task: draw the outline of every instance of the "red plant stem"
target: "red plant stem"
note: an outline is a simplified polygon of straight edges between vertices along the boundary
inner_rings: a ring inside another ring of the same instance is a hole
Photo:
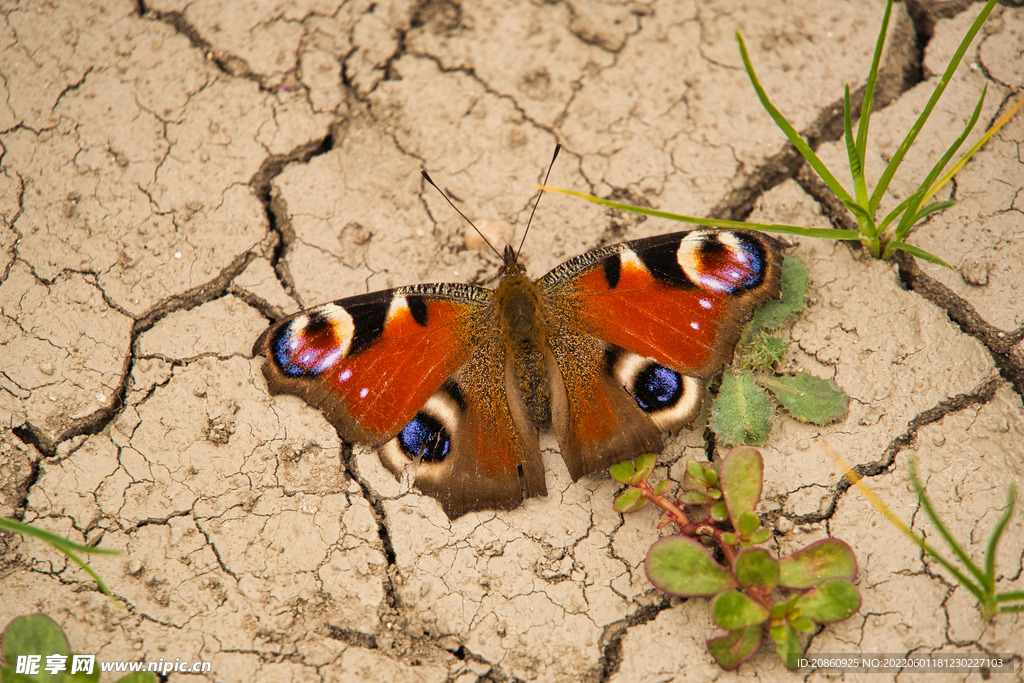
[[[683,528],[693,525],[682,509],[664,496],[656,493],[647,481],[642,481],[635,485],[644,497],[665,511],[673,521]]]

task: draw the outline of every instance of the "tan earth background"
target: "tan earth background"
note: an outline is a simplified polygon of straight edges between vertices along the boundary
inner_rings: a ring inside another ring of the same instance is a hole
[[[323,417],[294,397],[269,397],[251,344],[272,319],[324,301],[423,280],[495,283],[499,263],[418,173],[424,167],[497,242],[519,239],[556,141],[564,144],[551,183],[685,214],[825,227],[845,222],[760,105],[741,66],[733,31],[742,30],[767,92],[828,161],[843,170],[842,84],[862,93],[884,5],[880,0],[806,2],[705,0],[511,2],[323,0],[26,2],[0,4],[0,513],[124,554],[91,560],[125,608],[106,599],[84,572],[41,542],[0,535],[0,622],[41,611],[61,623],[75,650],[107,660],[207,660],[215,681],[386,681],[413,682],[793,680],[768,646],[735,673],[721,673],[705,650],[714,632],[706,600],[671,600],[651,588],[642,567],[646,550],[661,533],[652,509],[623,518],[610,508],[617,486],[605,473],[571,482],[550,435],[542,440],[550,494],[510,512],[470,514],[449,523],[437,503],[389,477],[371,450],[342,443]],[[842,472],[823,452],[826,443],[868,473],[871,486],[899,515],[941,545],[908,486],[907,460],[914,451],[940,513],[978,561],[1012,480],[1024,485],[1024,116],[1017,115],[942,192],[961,203],[921,225],[910,239],[956,266],[874,262],[848,244],[793,238],[791,251],[810,269],[810,305],[787,333],[793,341],[780,369],[834,379],[851,398],[848,419],[823,429],[778,414],[768,443],[762,512],[776,533],[769,545],[783,554],[831,534],[850,543],[858,558],[862,607],[855,616],[812,635],[811,653],[1024,652],[1024,616],[1004,615],[986,624],[969,593],[897,532],[857,491],[838,485]],[[869,171],[875,179],[926,101],[980,4],[910,0],[895,7],[869,153]],[[1021,97],[1024,84],[1024,7],[1007,1],[984,26],[885,200],[891,207],[908,194],[960,130],[986,84],[980,131]],[[606,243],[679,230],[679,224],[618,214],[568,196],[545,196],[524,252],[534,277],[577,253]],[[657,476],[680,479],[686,459],[707,459],[706,417],[670,441]],[[998,563],[999,589],[1023,590],[1024,516],[1017,512],[1007,531]],[[899,680],[981,680],[979,676],[904,675]],[[845,675],[845,680],[886,680],[892,676]]]

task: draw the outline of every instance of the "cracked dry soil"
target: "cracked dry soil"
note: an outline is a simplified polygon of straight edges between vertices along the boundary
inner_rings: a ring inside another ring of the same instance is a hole
[[[616,487],[602,474],[572,484],[550,436],[544,442],[550,495],[508,513],[472,513],[450,524],[436,504],[393,481],[370,450],[344,445],[322,417],[293,397],[270,398],[250,345],[271,319],[326,300],[419,281],[494,282],[498,261],[467,243],[465,226],[417,173],[425,167],[465,211],[508,241],[522,234],[531,198],[557,139],[565,144],[552,183],[690,214],[822,226],[842,220],[760,106],[741,67],[732,32],[742,30],[767,92],[826,159],[842,167],[840,96],[844,82],[862,88],[883,7],[881,0],[740,3],[723,0],[501,2],[329,0],[233,3],[204,0],[13,2],[0,7],[0,512],[125,554],[91,562],[126,607],[112,605],[81,570],[39,542],[0,536],[0,623],[37,611],[60,622],[75,650],[107,660],[206,659],[215,681],[574,681],[793,680],[767,648],[733,674],[717,670],[703,645],[712,632],[706,600],[671,601],[651,589],[641,566],[658,518],[650,508],[623,519],[609,505]],[[943,196],[961,203],[923,225],[912,240],[955,265],[955,273],[916,262],[873,263],[849,245],[795,239],[792,251],[810,269],[812,303],[796,323],[783,369],[833,378],[852,398],[849,418],[823,429],[778,416],[767,448],[764,509],[782,553],[831,534],[850,542],[860,560],[861,611],[813,636],[811,652],[1024,652],[1024,616],[1005,615],[984,624],[970,594],[898,534],[857,492],[837,486],[840,474],[821,448],[825,441],[869,474],[870,484],[902,518],[934,537],[908,486],[905,461],[913,450],[939,511],[978,560],[1011,480],[1024,484],[1024,117],[1016,116],[963,170]],[[965,1],[896,4],[868,164],[876,177],[920,109],[978,8]],[[1022,95],[1024,8],[999,5],[976,40],[885,202],[898,203],[965,123],[984,84],[989,87],[980,130]],[[599,244],[673,231],[679,226],[609,213],[575,199],[547,196],[525,250],[532,275]],[[1000,589],[1023,589],[1024,516],[1015,516],[999,556]],[[705,419],[669,442],[660,473],[679,480],[685,460],[706,457]]]

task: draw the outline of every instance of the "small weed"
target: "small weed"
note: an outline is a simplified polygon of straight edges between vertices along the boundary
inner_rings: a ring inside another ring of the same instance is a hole
[[[682,533],[657,540],[648,552],[644,567],[653,586],[674,597],[712,597],[712,618],[727,634],[707,640],[709,651],[723,669],[732,670],[759,650],[766,628],[779,656],[788,668],[795,669],[804,648],[799,634],[816,631],[818,625],[846,619],[859,609],[861,597],[853,582],[857,573],[856,560],[847,543],[828,537],[779,560],[758,545],[772,538],[754,511],[762,493],[763,461],[759,451],[750,447],[737,447],[714,465],[689,461],[680,497],[671,500],[664,495],[671,483],[666,480],[653,486],[648,482],[657,460],[649,453],[611,467],[611,476],[629,487],[613,501],[618,512],[633,512],[652,502],[668,514],[662,525],[675,522]],[[682,510],[689,507],[696,522]]]
[[[72,653],[68,640],[58,624],[48,616],[37,614],[18,617],[11,621],[3,633],[2,646],[6,665],[0,663],[0,683],[97,683],[101,676],[101,667],[96,665],[95,655],[83,655]],[[158,683],[154,672],[138,671],[119,678],[117,683]]]
[[[783,326],[789,318],[804,308],[807,294],[807,271],[797,259],[787,256],[784,260],[781,279],[782,299],[768,302],[760,307],[744,330],[737,348],[733,365],[725,370],[717,397],[712,405],[711,426],[721,443],[729,445],[762,445],[767,441],[773,408],[765,390],[771,393],[792,416],[801,421],[822,425],[843,419],[847,415],[848,398],[833,381],[820,379],[804,373],[793,376],[774,376],[769,373],[789,345],[771,331]]]
[[[856,219],[858,230],[811,228],[777,224],[763,224],[692,217],[623,204],[560,188],[543,188],[583,198],[615,209],[706,226],[737,229],[748,229],[836,240],[858,240],[873,257],[888,260],[896,250],[901,250],[921,259],[950,268],[942,259],[905,242],[913,227],[928,216],[954,205],[955,201],[928,202],[936,192],[1024,103],[1024,98],[1001,118],[943,175],[944,171],[977,122],[986,94],[983,90],[972,117],[962,133],[925,177],[917,190],[887,214],[878,218],[879,206],[891,181],[945,89],[978,31],[998,1],[989,0],[964,37],[922,112],[890,160],[870,195],[864,173],[868,131],[880,60],[891,14],[892,0],[888,0],[867,81],[856,133],[854,137],[849,85],[845,87],[844,108],[844,133],[853,185],[852,194],[841,184],[789,122],[772,103],[758,80],[741,35],[736,34],[744,65],[761,103],[794,146]]]

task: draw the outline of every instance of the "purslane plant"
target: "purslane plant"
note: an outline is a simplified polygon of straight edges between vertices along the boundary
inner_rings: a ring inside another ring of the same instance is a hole
[[[712,655],[722,668],[732,670],[759,650],[766,629],[786,667],[794,669],[804,647],[799,634],[816,631],[818,625],[848,619],[860,606],[860,595],[853,583],[857,573],[857,564],[849,545],[833,537],[817,541],[784,558],[774,558],[766,549],[757,547],[773,536],[754,512],[762,492],[763,461],[759,452],[749,446],[731,450],[716,464],[688,462],[681,495],[672,499],[665,495],[671,484],[667,479],[653,486],[648,482],[656,464],[656,455],[646,454],[611,467],[610,474],[628,487],[614,501],[615,510],[623,513],[637,511],[651,501],[668,514],[661,525],[677,523],[681,534],[661,538],[650,547],[644,566],[652,584],[666,594],[681,597],[710,597],[713,621],[727,632],[706,642]]]

